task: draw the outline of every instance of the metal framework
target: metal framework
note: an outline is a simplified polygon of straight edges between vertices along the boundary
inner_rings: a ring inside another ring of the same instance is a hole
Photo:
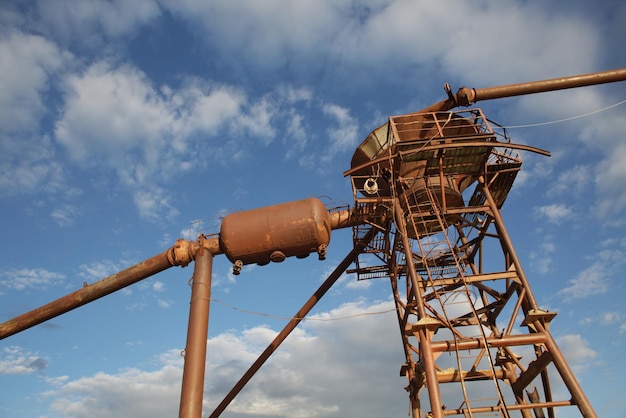
[[[576,405],[584,417],[596,416],[549,331],[549,323],[556,313],[544,311],[538,306],[502,220],[500,209],[523,162],[503,130],[495,131],[478,108],[459,112],[433,112],[392,117],[386,126],[387,138],[379,152],[388,153],[388,158],[374,158],[376,163],[358,170],[369,174],[352,176],[355,206],[363,211],[382,205],[390,215],[385,224],[358,224],[352,230],[356,242],[374,230],[379,231],[357,260],[354,271],[360,280],[389,277],[406,358],[400,374],[407,377],[413,417],[478,416],[525,417],[542,416],[544,410],[553,418],[557,407]],[[556,384],[572,396],[554,400],[552,388]],[[372,146],[366,139],[362,147]]]
[[[279,262],[290,256],[303,257],[315,251],[324,260],[331,230],[352,227],[355,246],[252,365],[210,416],[218,417],[249,380],[352,263],[358,280],[384,278],[390,281],[405,357],[399,373],[407,378],[413,418],[440,418],[447,416],[554,417],[557,407],[577,408],[584,418],[597,417],[550,332],[549,325],[556,313],[542,310],[538,305],[499,212],[521,166],[520,149],[548,155],[547,151],[511,142],[503,129],[486,119],[480,109],[450,111],[458,106],[469,106],[477,101],[626,80],[626,69],[481,89],[462,88],[454,95],[446,84],[447,98],[416,113],[391,117],[386,123],[373,131],[355,151],[350,169],[343,174],[351,178],[355,206],[327,210],[319,199],[307,199],[231,215],[223,221],[219,236],[200,236],[195,242],[180,239],[166,251],[54,301],[0,324],[0,340],[105,296],[173,266],[186,266],[195,260],[179,414],[180,418],[201,418],[202,412],[213,256],[224,254],[232,261],[236,274],[244,264]],[[556,400],[554,393],[566,393]]]

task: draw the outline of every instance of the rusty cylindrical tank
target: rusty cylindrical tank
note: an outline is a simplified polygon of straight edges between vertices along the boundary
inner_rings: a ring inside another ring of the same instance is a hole
[[[237,275],[241,266],[254,263],[264,265],[270,262],[282,262],[286,257],[295,256],[301,258],[307,257],[311,252],[318,252],[319,258],[324,260],[331,233],[331,223],[330,216],[323,202],[316,198],[309,198],[246,211],[229,214],[222,221],[220,232],[220,245],[227,257],[235,266],[234,271]]]

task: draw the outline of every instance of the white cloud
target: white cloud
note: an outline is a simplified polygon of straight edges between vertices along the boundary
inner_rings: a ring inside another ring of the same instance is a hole
[[[547,273],[552,270],[552,265],[553,261],[552,256],[557,252],[556,246],[554,242],[553,237],[548,235],[544,237],[544,241],[539,244],[538,251],[534,251],[534,250],[530,252],[530,262],[532,267],[540,273],[543,274]]]
[[[81,264],[79,267],[79,276],[89,283],[97,281],[109,276],[123,269],[127,265],[124,263],[116,263],[110,260],[105,260],[86,264]]]
[[[284,99],[287,103],[291,105],[303,102],[306,104],[310,104],[314,97],[314,93],[311,89],[304,87],[295,87],[291,85],[279,85],[277,89],[279,96]]]
[[[168,87],[164,89],[168,104],[172,114],[176,116],[176,123],[172,129],[183,138],[199,133],[207,134],[213,137],[221,135],[219,131],[226,124],[242,116],[243,108],[247,102],[247,98],[243,91],[232,86],[212,84],[197,78],[193,78],[186,81],[180,89],[174,91]]]
[[[10,346],[8,347],[4,347],[0,353],[0,374],[28,374],[46,369],[48,366],[48,360],[35,352],[28,352],[17,346]]]
[[[606,275],[603,264],[595,263],[584,270],[575,278],[569,281],[571,285],[559,291],[560,295],[564,296],[566,300],[580,299],[591,296],[605,293],[608,289],[608,284],[606,281]]]
[[[512,80],[529,80],[560,76],[564,68],[576,72],[590,71],[592,59],[598,50],[599,38],[592,24],[582,17],[569,14],[562,9],[551,11],[539,2],[531,2],[523,5],[518,2],[508,3],[490,1],[483,3],[483,7],[466,4],[452,15],[459,27],[448,40],[449,44],[444,50],[446,63],[449,67],[467,70],[466,75],[475,82],[490,85],[514,82]],[[483,62],[490,66],[489,61],[495,58],[500,57],[497,71],[480,65],[467,68],[465,64],[469,62]],[[478,48],[468,48],[467,39],[480,45]],[[569,46],[576,45],[580,55]],[[440,21],[433,16],[433,21]]]
[[[72,225],[75,219],[79,214],[76,206],[70,204],[66,204],[60,207],[59,207],[52,211],[51,216],[57,225],[62,227],[66,227]]]
[[[39,1],[37,5],[37,10],[43,29],[52,33],[52,35],[63,42],[75,42],[84,46],[97,47],[103,47],[104,42],[118,39],[131,34],[141,26],[156,18],[160,13],[160,9],[156,0],[144,0],[128,2],[121,0],[108,1],[104,0],[94,0],[87,2],[76,3],[62,0],[57,2]],[[98,28],[97,32],[94,28]]]
[[[252,102],[241,90],[225,85],[220,85],[195,78],[186,79],[177,91],[165,85],[156,89],[143,72],[130,65],[113,66],[105,62],[98,62],[79,74],[68,75],[65,86],[66,98],[64,109],[55,126],[56,139],[65,148],[72,160],[84,167],[114,169],[123,185],[133,190],[133,198],[141,216],[148,220],[170,219],[179,213],[161,186],[175,177],[211,160],[221,164],[254,154],[252,150],[243,144],[253,138],[262,140],[260,146],[268,146],[280,128],[295,136],[295,141],[285,140],[287,155],[303,148],[307,138],[302,117],[295,107],[301,105],[307,106],[311,99],[309,91],[283,85]],[[342,150],[355,138],[354,122],[344,109],[329,107],[331,116],[342,126],[330,132],[336,140],[331,149]]]
[[[328,139],[328,147],[323,150],[322,162],[328,162],[340,152],[350,151],[354,149],[358,142],[358,124],[356,119],[350,115],[350,109],[334,104],[325,104],[322,109],[324,113],[336,126],[329,127],[326,131]]]
[[[292,110],[287,123],[286,134],[287,138],[283,141],[287,146],[286,159],[292,158],[296,154],[301,152],[304,148],[307,142],[307,135],[305,127],[303,126],[305,117],[296,111]]]
[[[66,81],[66,92],[65,109],[55,128],[56,139],[65,146],[73,159],[83,162],[86,158],[99,160],[122,157],[131,150],[142,147],[147,158],[150,145],[157,145],[171,116],[162,98],[151,86],[144,74],[129,65],[113,68],[103,62],[90,66],[82,75],[70,75]]]
[[[9,133],[36,132],[41,118],[46,111],[42,96],[45,91],[50,88],[50,78],[63,67],[65,61],[69,58],[68,54],[58,49],[55,44],[40,36],[15,32],[0,36],[0,93],[0,132]]]
[[[609,149],[606,158],[597,165],[596,170],[596,185],[599,196],[597,207],[601,215],[611,216],[621,212],[626,208],[626,192],[623,185],[626,181],[626,166],[623,161],[626,157],[626,146],[623,144],[616,144]],[[626,117],[622,126],[626,127]]]
[[[620,108],[626,105],[623,104],[619,107],[610,109],[598,114],[586,117],[571,125],[571,136],[584,146],[582,152],[588,153],[590,157],[595,157],[590,164],[575,167],[563,173],[559,178],[559,182],[554,190],[562,193],[567,190],[571,192],[578,193],[591,183],[595,186],[596,199],[594,211],[604,217],[614,216],[626,208],[626,191],[621,186],[626,180],[626,169],[623,162],[626,157],[626,147],[621,139],[626,126],[626,118]],[[601,94],[601,90],[589,88],[567,92],[567,100],[558,97],[562,105],[553,104],[547,106],[561,109],[565,108],[568,116],[582,114],[604,108],[623,97],[617,99]]]
[[[593,182],[592,168],[588,165],[578,165],[559,173],[557,180],[547,192],[547,196],[551,197],[554,195],[577,195],[581,193],[589,186],[594,183]]]
[[[600,312],[594,315],[587,316],[579,322],[583,325],[598,325],[607,326],[615,324],[619,322],[624,318],[624,314],[620,312],[616,311],[606,311]]]
[[[19,138],[0,134],[0,192],[6,196],[29,194],[36,192],[48,194],[64,194],[72,190],[76,191],[78,189],[67,186],[65,170],[62,164],[54,158],[54,148],[47,136],[41,137],[23,137]]]
[[[372,280],[357,280],[353,278],[355,277],[351,277],[351,280],[347,281],[346,285],[345,283],[345,288],[348,289],[364,290],[370,288],[373,284]]]
[[[48,92],[55,77],[72,58],[69,54],[58,49],[56,45],[43,37],[12,31],[0,33],[0,192],[10,195],[28,193],[36,190],[51,192],[58,192],[64,188],[64,171],[61,164],[54,160],[54,148],[48,136],[37,133],[42,119],[50,110],[44,102],[44,95]]]
[[[0,285],[7,288],[15,290],[34,289],[41,290],[64,283],[65,275],[53,272],[40,268],[23,268],[21,269],[13,269],[0,272]]]
[[[399,414],[407,410],[408,401],[403,386],[407,383],[396,372],[404,361],[394,313],[333,321],[332,318],[349,317],[367,312],[387,310],[394,307],[390,302],[368,304],[351,303],[313,317],[330,321],[306,321],[301,328],[296,329],[248,384],[226,411],[233,416],[246,416],[251,414],[279,417],[383,416],[394,410]],[[175,415],[179,402],[182,361],[179,349],[173,349],[160,355],[152,371],[134,368],[112,373],[100,372],[90,376],[60,382],[47,393],[54,412],[75,417],[151,416],[156,418]],[[239,332],[233,331],[224,332],[209,339],[203,416],[207,416],[258,355],[275,336],[277,332],[263,325]],[[371,390],[373,384],[378,388],[375,392]]]
[[[588,267],[582,271],[574,278],[569,281],[569,286],[562,289],[557,293],[562,296],[565,301],[569,301],[606,293],[609,287],[610,277],[618,271],[626,262],[624,257],[624,253],[618,250],[604,250],[595,255],[595,261]]]
[[[242,130],[249,133],[254,137],[256,137],[264,141],[266,146],[275,137],[276,132],[271,122],[273,117],[277,111],[277,105],[265,97],[255,103],[251,104],[248,113],[239,116],[232,126],[232,130],[236,133]]]
[[[171,11],[198,25],[206,34],[204,38],[211,40],[223,55],[221,59],[230,60],[232,55],[229,51],[247,51],[237,59],[251,60],[262,69],[281,68],[287,61],[297,66],[304,64],[297,59],[308,61],[307,56],[321,45],[327,46],[336,32],[341,26],[335,7],[330,2],[311,0],[301,0],[286,3],[274,0],[260,3],[256,1],[247,0],[236,4],[228,2],[201,2],[191,0],[187,1],[167,1],[163,2]],[[282,19],[275,18],[282,15]]]
[[[559,224],[569,219],[573,216],[573,212],[571,208],[564,204],[550,204],[550,205],[535,207],[534,210],[535,214],[540,217],[545,217],[548,222],[552,223]]]
[[[113,374],[109,374],[101,372],[91,376],[63,382],[60,387],[55,388],[47,393],[48,397],[52,398],[51,410],[63,416],[84,417],[93,417],[144,416],[161,417],[176,416],[178,408],[178,398],[180,390],[181,372],[180,361],[175,360],[170,353],[170,358],[164,358],[159,365],[160,369],[151,372],[132,368]]]
[[[579,374],[590,366],[593,359],[597,357],[597,352],[591,348],[588,342],[578,334],[572,334],[559,337],[555,339],[568,363],[575,373]]]
[[[177,216],[179,212],[170,202],[170,198],[162,188],[158,187],[152,187],[148,189],[139,190],[134,193],[133,200],[142,218],[155,222],[161,222],[165,220],[170,220]]]
[[[187,20],[194,22],[206,33],[204,37],[221,59],[238,69],[237,59],[254,64],[255,69],[280,71],[287,66],[305,77],[323,71],[353,74],[350,81],[355,82],[359,75],[353,68],[368,68],[369,78],[360,80],[364,84],[380,77],[398,77],[398,69],[421,67],[435,68],[444,72],[463,75],[474,82],[490,84],[505,81],[545,78],[546,74],[558,76],[564,67],[582,72],[587,70],[602,47],[592,22],[565,10],[553,10],[539,2],[512,2],[484,1],[478,6],[455,1],[445,1],[424,3],[404,0],[336,3],[331,1],[302,0],[289,2],[271,1],[260,3],[255,1],[210,3],[188,0],[164,2],[165,7]],[[234,57],[230,51],[246,51],[246,55]],[[495,58],[499,65],[492,65]],[[276,16],[288,17],[279,20]],[[440,24],[443,18],[447,24]]]
[[[172,304],[173,302],[170,300],[168,300],[157,298],[157,306],[160,308],[165,309],[169,308]]]

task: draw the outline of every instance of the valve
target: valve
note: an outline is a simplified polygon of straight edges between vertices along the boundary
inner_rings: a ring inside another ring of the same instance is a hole
[[[318,259],[320,260],[324,260],[326,259],[327,249],[327,245],[325,244],[320,244],[318,248]]]
[[[241,272],[243,265],[243,261],[241,260],[236,260],[233,264],[233,274],[235,275],[239,275]]]

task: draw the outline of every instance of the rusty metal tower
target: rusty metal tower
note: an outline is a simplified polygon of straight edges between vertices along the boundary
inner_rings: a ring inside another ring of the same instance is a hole
[[[522,164],[518,150],[548,152],[512,143],[502,128],[485,118],[480,108],[458,111],[433,111],[390,117],[388,123],[373,131],[355,152],[350,172],[354,193],[355,211],[367,213],[383,205],[388,216],[378,224],[365,223],[352,227],[357,241],[374,230],[379,231],[357,259],[355,272],[360,280],[390,278],[406,358],[400,373],[407,378],[413,417],[478,416],[524,417],[541,416],[546,409],[552,418],[556,407],[576,405],[585,417],[596,416],[549,331],[549,323],[556,314],[539,307],[499,212]],[[565,387],[570,396],[554,400],[551,389],[555,383]]]
[[[452,110],[460,106],[470,107],[476,101],[626,80],[626,69],[484,89],[461,89],[454,95],[446,85],[447,99],[414,113],[390,117],[387,122],[370,133],[354,153],[350,169],[343,174],[351,179],[354,202],[353,207],[327,209],[319,199],[308,199],[227,215],[217,236],[201,236],[195,241],[178,240],[166,251],[36,309],[0,324],[0,340],[170,268],[195,262],[179,414],[179,418],[200,418],[202,413],[213,256],[225,254],[238,274],[244,264],[279,262],[290,256],[305,257],[314,252],[324,260],[333,229],[352,228],[354,248],[273,340],[212,413],[211,417],[219,416],[249,380],[345,271],[355,273],[358,280],[389,279],[405,355],[399,374],[406,377],[413,418],[471,417],[488,416],[534,418],[555,417],[557,407],[575,408],[585,418],[597,417],[549,330],[555,314],[539,307],[499,212],[522,165],[520,150],[548,155],[547,151],[511,142],[505,129],[486,118],[481,109]]]

